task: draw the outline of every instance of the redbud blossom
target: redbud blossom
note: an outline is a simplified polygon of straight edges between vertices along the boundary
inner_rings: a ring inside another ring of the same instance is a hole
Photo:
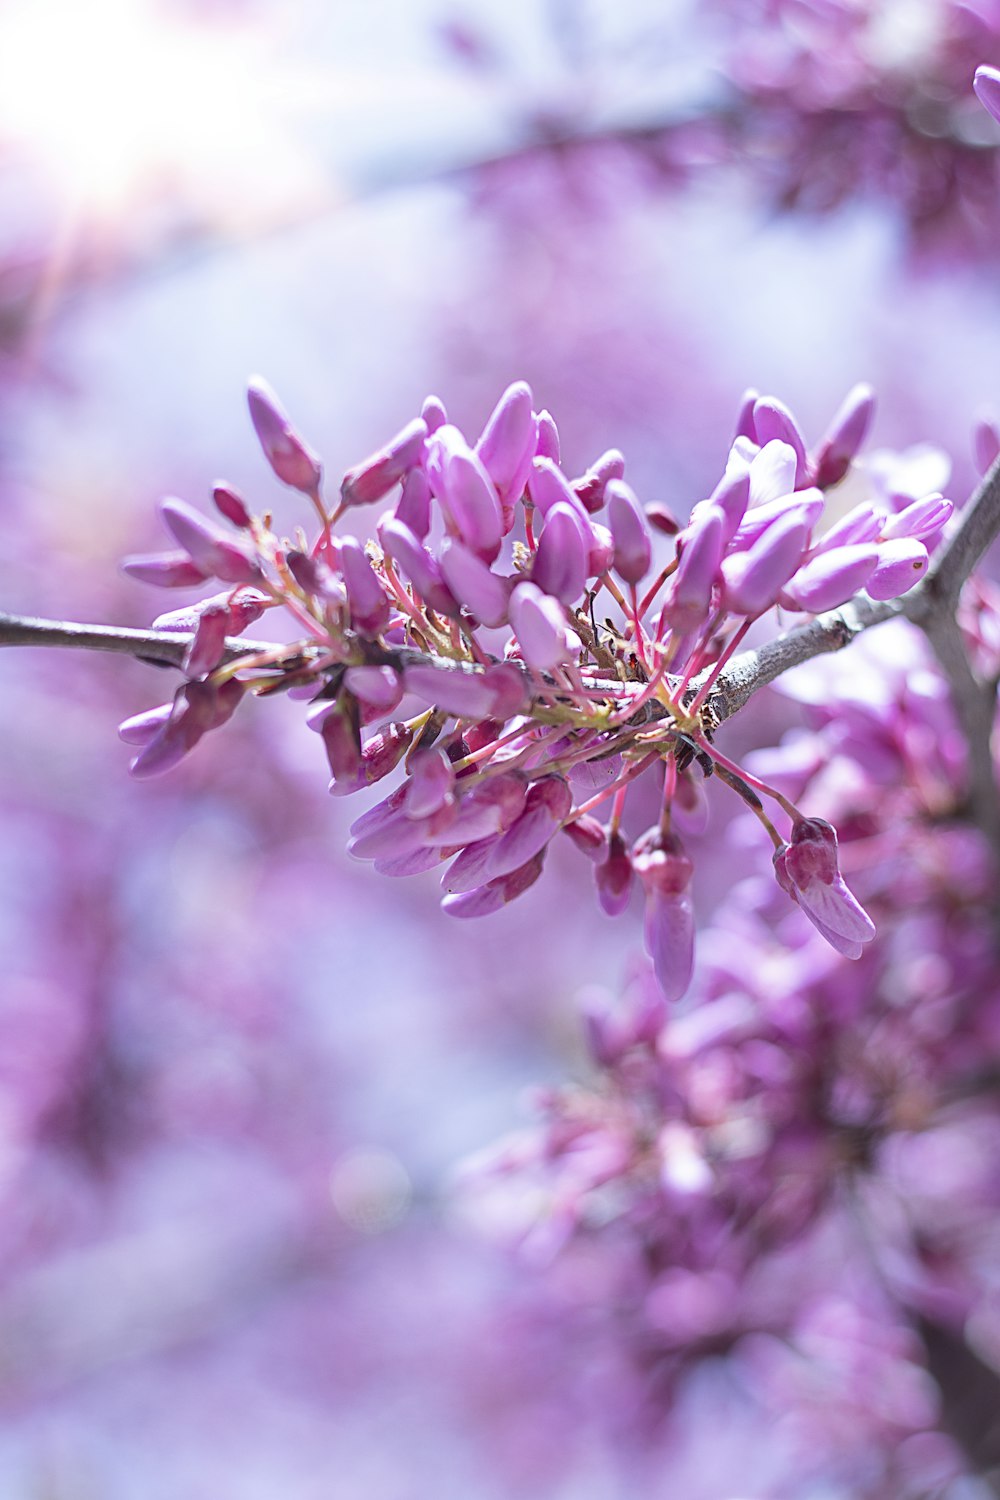
[[[421,543],[413,532],[398,516],[394,519],[391,514],[379,523],[378,534],[385,553],[400,569],[415,591],[431,609],[446,616],[458,616],[461,608],[445,582],[439,562]]]
[[[394,517],[396,521],[408,527],[416,538],[423,541],[430,529],[431,515],[431,489],[426,473],[422,468],[413,467],[403,481],[401,494],[395,506]]]
[[[240,529],[249,529],[251,522],[251,515],[246,503],[236,490],[227,484],[220,482],[213,487],[212,495],[217,508],[224,517]]]
[[[625,471],[625,463],[623,455],[615,448],[604,453],[590,466],[585,474],[572,482],[572,489],[590,515],[599,512],[605,504],[605,493],[608,482],[613,479],[622,479]]]
[[[684,534],[684,547],[661,614],[670,627],[682,634],[692,631],[704,620],[711,602],[712,592],[718,577],[724,543],[725,516],[717,506],[709,504],[699,515],[696,523],[689,526]]]
[[[903,537],[880,544],[878,564],[865,585],[869,595],[876,600],[886,600],[898,597],[906,592],[916,584],[926,571],[929,559],[927,550],[923,543],[912,537]]]
[[[864,544],[875,541],[881,534],[886,518],[869,503],[862,503],[855,507],[824,533],[813,549],[814,554],[843,546]]]
[[[738,547],[747,547],[757,540],[770,526],[790,515],[794,514],[810,528],[818,521],[823,512],[825,502],[820,491],[816,489],[808,489],[783,495],[748,509],[733,538],[733,546]]]
[[[516,634],[525,660],[538,669],[545,671],[571,661],[580,649],[579,637],[567,626],[562,609],[557,602],[546,595],[532,583],[526,581],[515,588],[510,601],[510,622]]]
[[[410,422],[385,445],[360,464],[345,472],[340,491],[342,503],[346,506],[358,506],[373,503],[384,498],[420,461],[428,431],[426,422],[420,417]]]
[[[484,675],[470,670],[438,668],[430,664],[414,663],[404,669],[404,683],[406,690],[419,696],[423,701],[462,718],[478,719],[492,714],[496,699],[496,691],[485,680]]]
[[[507,619],[508,599],[508,583],[490,570],[478,554],[457,538],[446,538],[440,550],[440,567],[445,583],[452,594],[478,621],[490,628],[499,627]]]
[[[798,567],[808,538],[809,527],[797,507],[764,531],[747,551],[734,552],[722,561],[723,595],[726,607],[735,613],[750,617],[758,615],[773,604],[778,593]]]
[[[517,500],[523,490],[536,448],[536,424],[532,409],[533,397],[530,387],[520,380],[507,388],[488,419],[475,450],[486,471],[501,496],[512,501]]]
[[[157,616],[153,622],[152,629],[183,632],[196,631],[203,614],[223,606],[226,612],[226,634],[234,636],[238,635],[262,616],[267,605],[271,602],[268,596],[253,588],[242,588],[237,591],[228,591],[208,597],[193,604]]]
[[[230,626],[230,611],[227,601],[223,600],[202,611],[195,632],[186,652],[182,666],[186,676],[193,678],[201,677],[213,671],[221,662],[225,653],[226,639]]]
[[[427,427],[428,433],[434,432],[448,421],[447,414],[444,404],[435,396],[431,395],[426,398],[422,406],[420,414]]]
[[[666,1001],[679,1000],[690,984],[694,958],[694,928],[692,903],[689,889],[693,868],[677,835],[654,827],[638,840],[633,851],[633,867],[646,893],[644,933],[647,952],[652,960],[658,984]]]
[[[389,620],[390,606],[383,588],[362,545],[353,537],[344,537],[337,541],[340,564],[351,612],[352,623],[361,634],[374,638],[384,629]]]
[[[1000,121],[1000,71],[992,67],[982,65],[977,68],[973,82],[973,88],[981,103],[996,120]]]
[[[838,607],[856,594],[871,575],[878,561],[878,550],[872,543],[861,545],[835,547],[817,554],[795,573],[784,591],[788,600],[797,607],[817,613]]]
[[[785,441],[773,440],[766,443],[753,457],[749,465],[750,481],[749,505],[754,507],[786,495],[794,490],[798,465],[797,451]]]
[[[936,537],[953,513],[954,508],[951,502],[936,493],[914,501],[889,519],[883,526],[881,535],[884,542],[910,536],[924,542]]]
[[[607,836],[607,857],[595,867],[595,879],[600,907],[606,914],[613,917],[622,914],[628,907],[633,881],[633,868],[628,848],[621,834],[616,831]]]
[[[548,410],[543,410],[535,416],[537,433],[535,453],[537,457],[551,459],[554,463],[559,464],[561,456],[561,448],[558,430],[554,419]]]
[[[543,868],[544,856],[539,853],[519,869],[491,881],[485,885],[461,894],[447,895],[442,902],[442,909],[450,915],[463,918],[470,918],[491,914],[518,897],[530,888],[537,880]]]
[[[578,516],[570,506],[560,500],[548,512],[531,567],[531,578],[543,592],[558,599],[567,606],[572,606],[582,595],[587,574],[588,550]]]
[[[412,818],[424,818],[439,812],[454,801],[453,789],[455,781],[455,775],[448,757],[440,748],[432,747],[412,755],[409,764],[409,778],[406,784],[406,794],[403,800],[403,810],[406,816]]]
[[[212,575],[198,566],[186,552],[133,555],[125,558],[120,564],[122,572],[139,581],[161,587],[194,587],[204,582]]]
[[[614,544],[614,568],[627,583],[638,584],[648,572],[651,564],[651,539],[645,515],[632,489],[622,480],[612,480],[607,485],[606,496],[609,513],[609,522]]]
[[[179,545],[184,548],[196,565],[207,576],[214,576],[226,582],[237,583],[256,582],[261,576],[260,564],[245,544],[235,541],[218,526],[182,500],[170,497],[159,503],[161,517]]]
[[[808,470],[804,438],[793,415],[785,405],[776,398],[765,395],[755,402],[753,417],[757,440],[762,447],[773,441],[780,441],[791,447],[795,455],[795,488],[803,484]]]
[[[284,483],[309,495],[318,493],[322,477],[322,466],[319,459],[295,429],[276,395],[267,382],[255,376],[248,384],[248,402],[252,422],[264,453],[274,473]]]
[[[350,693],[372,708],[387,713],[395,709],[403,695],[403,687],[399,675],[391,666],[350,666],[344,674],[344,685]]]
[[[871,387],[865,384],[857,384],[848,394],[832,420],[818,447],[813,460],[814,482],[822,489],[830,488],[844,478],[866,438],[874,416],[875,397]]]
[[[780,885],[796,901],[819,932],[837,951],[850,958],[860,958],[863,946],[875,937],[874,924],[848,888],[839,871],[836,832],[827,821],[815,819],[802,819],[793,827],[791,844],[783,844],[774,854],[774,868]]]

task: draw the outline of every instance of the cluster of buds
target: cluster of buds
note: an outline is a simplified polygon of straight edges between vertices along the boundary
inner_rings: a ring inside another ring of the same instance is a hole
[[[350,852],[391,876],[445,866],[443,907],[456,916],[481,916],[510,902],[538,879],[550,842],[562,831],[593,860],[600,903],[612,915],[625,909],[635,876],[646,895],[646,943],[665,996],[684,993],[692,967],[691,871],[673,817],[697,800],[696,776],[716,773],[754,808],[775,844],[779,880],[837,949],[856,957],[873,930],[837,872],[835,843],[782,796],[733,765],[712,743],[714,685],[753,622],[774,607],[815,615],[865,592],[880,601],[902,594],[920,579],[953,508],[940,494],[911,494],[871,474],[857,504],[823,530],[826,492],[849,476],[866,482],[856,458],[871,422],[875,398],[864,385],[853,389],[815,450],[809,451],[793,415],[777,399],[747,394],[723,477],[682,527],[660,503],[644,507],[625,480],[622,454],[606,451],[576,478],[562,466],[558,428],[522,381],[507,388],[475,443],[468,441],[435,397],[383,448],[345,474],[335,509],[323,500],[321,463],[263,381],[251,383],[249,412],[275,476],[308,498],[320,523],[315,538],[281,536],[226,483],[212,493],[225,525],[172,498],[160,511],[179,551],[127,560],[126,572],[170,588],[220,580],[226,590],[155,621],[159,628],[190,632],[183,684],[172,702],[125,722],[121,737],[140,748],[131,768],[138,776],[165,769],[232,714],[243,694],[290,689],[311,699],[309,722],[322,738],[337,796],[369,787],[403,764],[403,782],[353,824]],[[630,785],[648,773],[662,782],[661,816],[630,849],[621,827]],[[227,639],[276,606],[290,613],[301,637],[289,645],[235,652]],[[366,544],[336,527],[351,508],[387,502]],[[773,796],[793,826],[787,845],[764,813],[761,796]]]

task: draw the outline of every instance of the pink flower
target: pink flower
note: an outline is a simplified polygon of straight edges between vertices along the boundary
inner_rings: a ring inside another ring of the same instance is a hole
[[[252,422],[264,453],[274,473],[282,482],[307,494],[317,494],[323,477],[321,461],[296,431],[275,393],[264,379],[255,376],[248,384],[248,403]]]
[[[774,855],[774,867],[779,884],[796,901],[819,932],[839,953],[851,958],[860,958],[864,944],[875,938],[875,925],[848,888],[839,871],[836,831],[823,819],[802,819],[793,828],[791,844],[783,844]]]

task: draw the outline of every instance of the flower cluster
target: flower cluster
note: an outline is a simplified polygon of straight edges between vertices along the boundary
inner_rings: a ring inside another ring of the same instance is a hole
[[[562,466],[557,426],[522,381],[508,387],[473,444],[434,399],[376,454],[346,472],[333,513],[322,499],[322,465],[263,382],[253,382],[249,411],[276,477],[308,497],[320,520],[316,538],[279,536],[228,484],[214,487],[214,502],[229,529],[175,498],[162,502],[161,517],[180,550],[126,560],[126,572],[170,587],[220,580],[227,589],[155,621],[160,629],[189,632],[183,684],[171,702],[125,721],[121,737],[139,748],[131,770],[141,776],[168,768],[233,713],[244,695],[288,688],[312,699],[308,722],[323,740],[336,796],[369,787],[403,764],[403,782],[353,824],[350,852],[393,877],[443,865],[444,910],[461,917],[480,916],[508,903],[535,883],[553,838],[562,830],[594,863],[599,902],[611,915],[625,909],[634,879],[646,895],[646,944],[664,995],[678,998],[689,984],[693,956],[692,869],[673,818],[697,799],[695,776],[715,773],[753,807],[775,844],[777,878],[822,934],[841,952],[856,958],[874,930],[838,872],[834,830],[729,761],[713,743],[715,684],[755,620],[774,608],[816,615],[860,595],[887,601],[919,582],[953,507],[875,458],[867,469],[856,459],[872,419],[874,397],[866,386],[855,387],[812,451],[791,412],[776,398],[747,393],[722,479],[683,526],[660,504],[643,507],[625,480],[622,454],[607,451],[575,478]],[[662,780],[661,816],[630,849],[621,830],[629,785],[647,772]],[[293,644],[234,654],[226,640],[278,605],[291,614],[300,636]],[[390,500],[367,543],[335,528],[350,509]],[[826,493],[850,476],[856,503],[830,520]],[[773,797],[791,825],[787,842],[764,812],[761,796]],[[606,824],[592,815],[604,802],[611,805]]]
[[[619,1002],[593,991],[584,1000],[594,1080],[550,1091],[540,1099],[541,1123],[469,1165],[466,1200],[480,1220],[516,1239],[535,1262],[577,1257],[610,1290],[611,1320],[661,1400],[697,1362],[727,1350],[779,1412],[809,1435],[810,1463],[867,1435],[887,1452],[938,1421],[932,1327],[972,1331],[977,1348],[995,1350],[1000,1333],[996,1070],[1000,1031],[995,882],[982,836],[961,821],[966,757],[944,682],[914,629],[897,622],[863,639],[847,661],[814,662],[789,691],[803,699],[811,723],[755,757],[754,767],[793,795],[808,794],[843,829],[845,857],[880,919],[880,934],[857,967],[830,962],[816,937],[780,918],[773,882],[755,874],[737,887],[705,937],[693,992],[680,1010],[668,1011],[645,975],[634,979]],[[828,825],[814,818],[780,862],[802,900],[831,857]],[[988,675],[1000,668],[997,600],[986,595],[967,622]]]

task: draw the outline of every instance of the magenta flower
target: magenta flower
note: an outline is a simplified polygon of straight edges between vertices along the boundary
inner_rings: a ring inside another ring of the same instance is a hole
[[[866,438],[874,416],[875,397],[871,387],[865,384],[858,384],[848,394],[834,417],[813,458],[813,470],[816,485],[824,489],[831,487],[844,478]]]
[[[255,376],[248,384],[248,402],[251,419],[265,455],[276,476],[284,483],[307,494],[314,495],[318,493],[322,478],[322,466],[320,460],[294,428],[289,418],[269,383]]]
[[[581,477],[572,482],[572,489],[590,514],[597,514],[604,507],[606,489],[609,481],[623,478],[625,471],[625,463],[623,455],[616,449],[611,449],[600,456]]]
[[[564,502],[559,501],[551,508],[546,517],[531,569],[531,580],[546,594],[552,596],[568,606],[574,605],[582,595],[587,574],[589,538],[585,539],[584,529],[576,512]]]
[[[536,450],[537,435],[536,424],[532,409],[533,397],[528,384],[520,380],[507,388],[488,419],[474,451],[503,499],[515,502],[523,491]]]
[[[637,841],[633,851],[632,862],[636,874],[643,886],[646,898],[644,929],[645,945],[652,962],[658,985],[666,1001],[681,999],[690,984],[694,959],[694,920],[690,889],[693,866],[676,834],[667,834],[655,826]]]
[[[837,547],[819,552],[798,570],[787,585],[785,595],[796,606],[816,613],[835,608],[854,596],[865,584],[875,568],[878,560],[878,549],[870,543]]]
[[[839,871],[836,831],[825,819],[801,819],[793,828],[791,843],[783,844],[774,855],[774,867],[779,884],[796,901],[819,932],[839,953],[851,958],[860,958],[864,945],[876,937],[874,924],[848,888]]]
[[[421,460],[428,431],[426,422],[420,417],[410,422],[385,445],[371,456],[345,473],[341,487],[341,499],[345,506],[365,505],[383,499]]]
[[[510,599],[510,620],[516,634],[524,659],[538,669],[546,671],[571,661],[580,648],[580,640],[566,623],[564,613],[558,602],[545,594],[533,583],[526,582],[518,585]]]
[[[638,584],[649,570],[651,563],[651,541],[649,527],[644,513],[634,492],[623,480],[611,480],[607,486],[607,500],[610,528],[614,542],[614,567],[621,577],[630,584]]]
[[[247,545],[236,541],[213,522],[182,500],[170,497],[160,502],[159,508],[162,519],[180,546],[184,548],[198,569],[206,576],[213,576],[230,583],[253,583],[261,577],[261,567]]]

